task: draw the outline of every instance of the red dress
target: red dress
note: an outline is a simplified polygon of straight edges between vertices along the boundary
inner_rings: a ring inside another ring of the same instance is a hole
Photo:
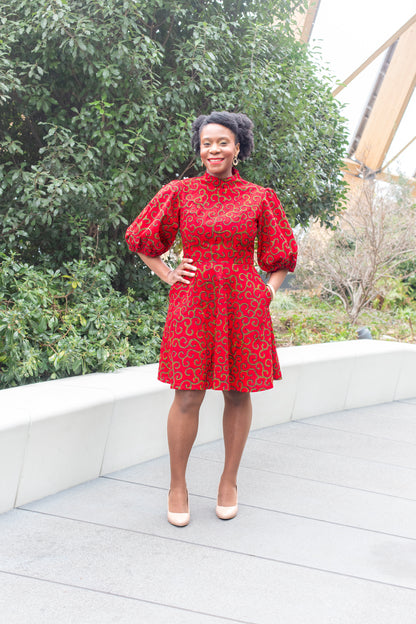
[[[293,271],[295,267],[297,248],[290,225],[274,191],[243,180],[234,168],[232,177],[222,180],[207,173],[202,176],[172,182],[163,187],[128,228],[126,238],[130,250],[154,257],[163,254],[171,247],[179,230],[182,237],[184,257],[191,258],[197,270],[189,285],[177,281],[170,289],[168,310],[161,348],[158,378],[176,389],[204,389],[250,391],[266,390],[273,386],[273,381],[281,378],[269,309],[271,294],[253,265],[255,239],[258,235],[257,264],[268,273],[284,268]]]

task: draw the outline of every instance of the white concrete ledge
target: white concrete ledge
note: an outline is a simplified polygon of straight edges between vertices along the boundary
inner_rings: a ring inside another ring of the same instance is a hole
[[[156,379],[157,364],[123,369],[113,373],[88,375],[24,386],[0,391],[0,513],[10,509],[99,476],[167,453],[166,418],[174,392]],[[287,348],[278,350],[284,378],[268,391],[252,394],[254,413],[253,428],[260,428],[296,419],[362,406],[416,397],[416,345],[368,340],[358,340]],[[203,404],[197,444],[221,438],[222,393],[209,391]]]

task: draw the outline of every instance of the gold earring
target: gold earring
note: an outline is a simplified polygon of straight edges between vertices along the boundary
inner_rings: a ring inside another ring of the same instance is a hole
[[[239,163],[239,161],[237,155],[235,155],[233,160],[233,164],[236,168]]]

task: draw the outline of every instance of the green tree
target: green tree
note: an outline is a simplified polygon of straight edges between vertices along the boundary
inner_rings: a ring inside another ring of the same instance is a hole
[[[277,190],[292,223],[306,223],[311,216],[330,222],[343,191],[339,167],[345,144],[345,131],[337,102],[331,97],[328,80],[317,75],[316,66],[303,45],[295,41],[291,31],[292,10],[304,0],[87,0],[5,0],[2,4],[0,54],[0,251],[17,251],[24,262],[56,271],[70,260],[87,260],[91,265],[103,261],[114,268],[113,285],[124,292],[130,286],[139,291],[146,271],[127,250],[123,240],[125,228],[162,184],[176,177],[198,175],[199,167],[189,148],[189,126],[194,116],[214,109],[241,110],[252,116],[256,127],[256,151],[252,160],[240,167],[244,177]]]

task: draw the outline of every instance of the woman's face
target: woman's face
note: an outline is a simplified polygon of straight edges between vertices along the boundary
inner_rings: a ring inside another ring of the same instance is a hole
[[[201,131],[200,138],[200,154],[202,162],[208,173],[221,179],[226,179],[232,175],[232,165],[234,157],[238,155],[239,151],[239,144],[235,142],[235,136],[233,132],[226,127],[219,124],[211,123],[204,126]]]

